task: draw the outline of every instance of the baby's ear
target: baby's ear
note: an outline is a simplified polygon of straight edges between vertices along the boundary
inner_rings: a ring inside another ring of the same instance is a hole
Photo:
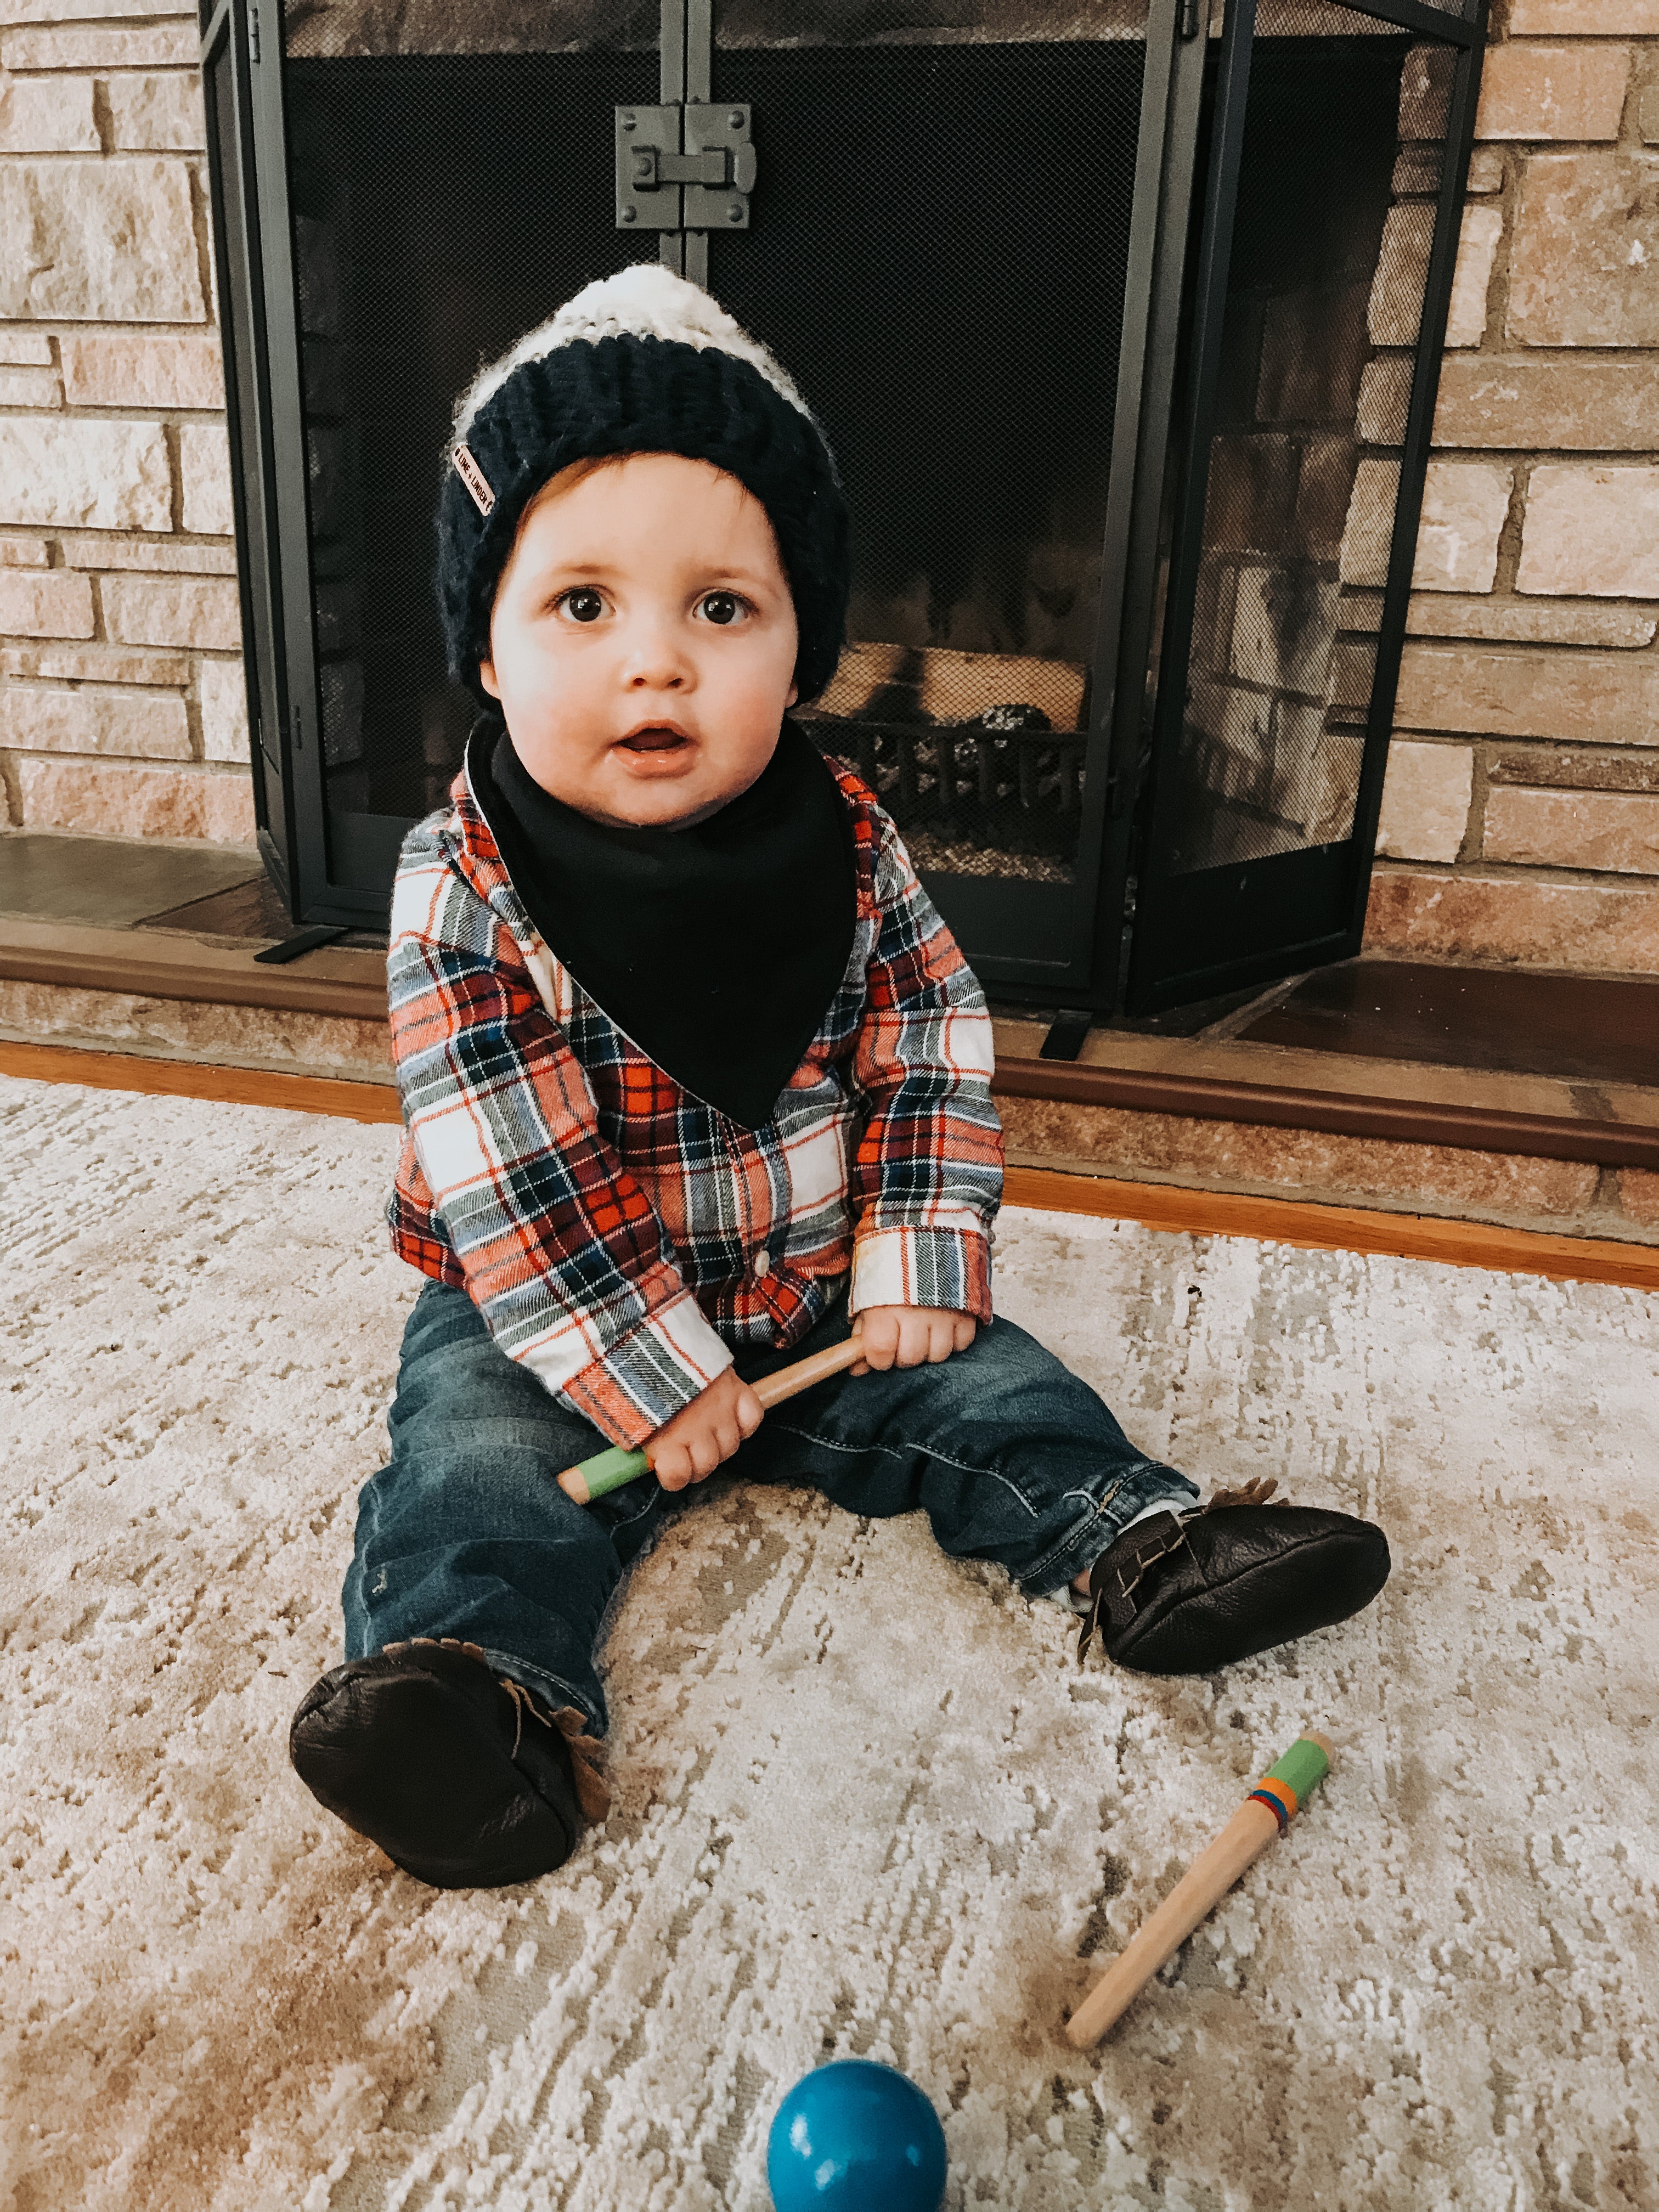
[[[785,703],[786,709],[791,708],[797,702],[799,695],[798,684],[792,682]]]
[[[487,692],[499,700],[501,695],[491,659],[480,662],[479,672],[480,681]]]

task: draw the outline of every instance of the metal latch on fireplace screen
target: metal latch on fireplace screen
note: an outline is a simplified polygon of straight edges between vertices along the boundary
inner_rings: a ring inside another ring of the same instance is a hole
[[[617,227],[662,232],[746,229],[750,224],[750,197],[756,178],[756,151],[750,141],[750,110],[742,103],[690,103],[649,106],[629,106],[615,110]]]

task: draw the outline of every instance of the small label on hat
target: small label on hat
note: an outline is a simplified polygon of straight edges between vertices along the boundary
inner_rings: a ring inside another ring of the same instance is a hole
[[[452,458],[453,465],[482,514],[488,517],[495,503],[495,495],[477,461],[465,444],[462,442],[453,449]]]

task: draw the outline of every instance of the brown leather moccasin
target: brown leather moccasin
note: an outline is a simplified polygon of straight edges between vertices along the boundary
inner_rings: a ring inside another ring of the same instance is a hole
[[[556,1868],[570,1856],[586,1819],[602,1816],[607,1796],[595,1764],[598,1747],[580,1735],[580,1715],[547,1714],[519,1686],[497,1679],[476,1646],[417,1639],[330,1669],[301,1699],[290,1726],[290,1759],[317,1801],[419,1880],[439,1888],[502,1886],[524,1881]]]
[[[1098,1626],[1108,1656],[1127,1668],[1161,1674],[1204,1674],[1346,1619],[1366,1606],[1385,1583],[1392,1565],[1386,1536],[1376,1525],[1342,1512],[1267,1502],[1277,1485],[1272,1478],[1218,1494],[1200,1511],[1155,1516],[1128,1528],[1096,1562],[1089,1577],[1092,1604],[1079,1639],[1079,1664]]]

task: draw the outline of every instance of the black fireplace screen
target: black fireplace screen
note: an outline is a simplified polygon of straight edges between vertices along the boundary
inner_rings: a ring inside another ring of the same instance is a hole
[[[1217,138],[1237,165],[1230,221],[1219,164],[1211,190],[1208,285],[1192,331],[1192,441],[1175,547],[1154,733],[1155,786],[1140,855],[1130,1005],[1163,1005],[1354,951],[1386,747],[1420,485],[1421,420],[1411,470],[1402,474],[1420,337],[1429,322],[1435,353],[1443,313],[1425,315],[1449,161],[1456,51],[1328,0],[1263,0],[1250,42],[1236,36],[1222,52]]]
[[[1218,988],[1217,969],[1311,964],[1352,932],[1375,813],[1479,50],[1475,27],[1414,0],[1232,9],[1206,38],[1193,0],[830,0],[808,11],[759,0],[606,6],[604,0],[289,0],[282,28],[222,0],[204,27],[216,222],[228,335],[263,844],[299,919],[368,920],[380,913],[403,831],[447,794],[474,706],[446,677],[432,589],[432,511],[455,398],[478,368],[587,281],[658,251],[702,279],[796,374],[836,449],[855,522],[848,650],[810,726],[881,792],[927,883],[994,988],[1092,1005],[1168,1003]],[[753,145],[744,189],[627,198],[620,116],[690,146],[710,117]],[[1273,922],[1238,936],[1239,876],[1322,855],[1312,898],[1261,877]]]

